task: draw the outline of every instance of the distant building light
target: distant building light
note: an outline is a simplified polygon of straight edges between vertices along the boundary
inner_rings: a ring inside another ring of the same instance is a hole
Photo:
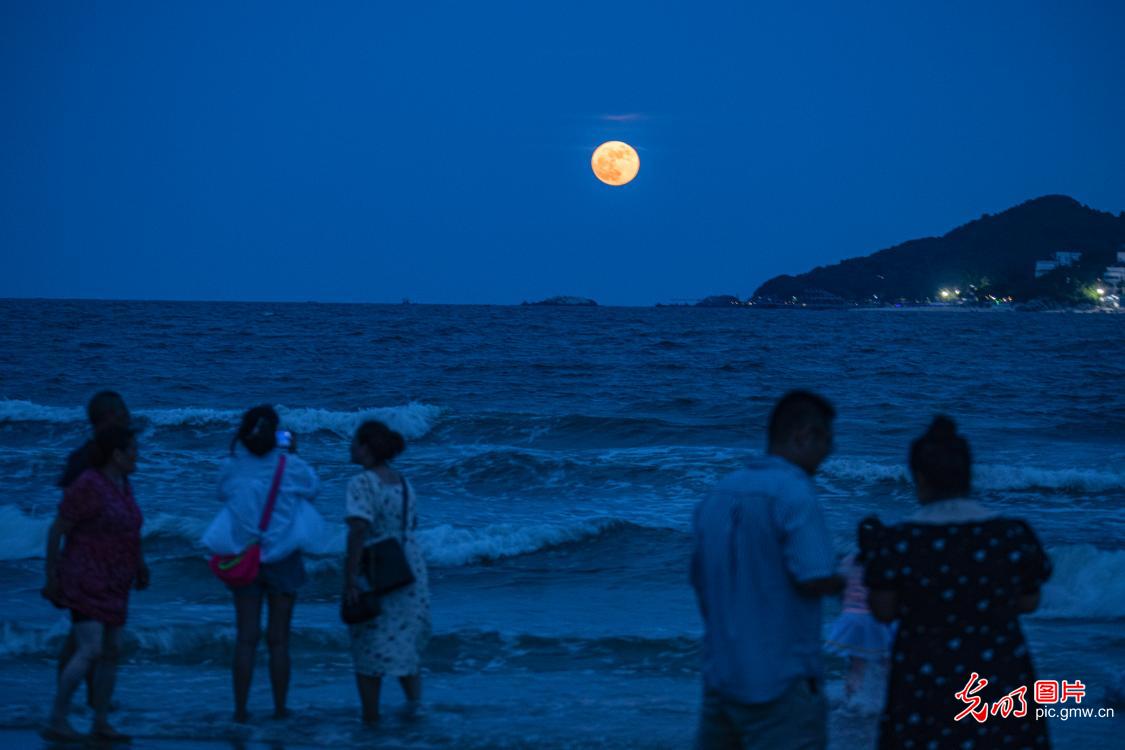
[[[1035,278],[1038,278],[1054,270],[1060,266],[1056,261],[1037,261],[1035,267]]]

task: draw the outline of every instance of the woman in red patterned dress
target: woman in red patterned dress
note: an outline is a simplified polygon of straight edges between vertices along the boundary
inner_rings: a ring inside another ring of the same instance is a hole
[[[114,686],[120,635],[126,621],[129,593],[134,584],[139,590],[148,586],[149,574],[141,549],[142,514],[134,499],[128,477],[136,468],[137,450],[135,431],[116,425],[97,432],[91,455],[91,466],[67,488],[48,537],[47,582],[43,594],[58,607],[69,609],[77,648],[59,675],[57,696],[44,735],[55,740],[73,741],[82,737],[67,721],[71,698],[92,664],[94,668],[94,719],[91,733],[94,738],[114,741],[129,739],[110,726],[107,715]],[[60,540],[66,539],[60,553]]]

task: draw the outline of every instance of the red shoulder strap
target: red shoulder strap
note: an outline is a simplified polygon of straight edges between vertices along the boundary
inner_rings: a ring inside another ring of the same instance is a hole
[[[280,455],[278,465],[274,475],[267,499],[260,522],[259,527],[260,531],[264,533],[268,527],[276,501],[277,496],[286,462],[286,456],[284,453]]]

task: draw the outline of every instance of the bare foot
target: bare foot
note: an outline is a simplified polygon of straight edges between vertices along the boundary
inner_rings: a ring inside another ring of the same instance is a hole
[[[362,717],[362,721],[365,725],[370,726],[376,726],[378,723],[381,715],[377,712],[374,713],[364,713]]]
[[[42,738],[50,742],[65,743],[80,743],[85,741],[85,737],[71,726],[65,717],[61,718],[52,718],[41,730],[40,734]]]
[[[287,708],[282,707],[274,710],[273,719],[280,720],[289,718],[294,714]]]
[[[95,739],[108,742],[120,742],[125,743],[133,741],[131,736],[118,731],[106,722],[93,727],[90,736]]]
[[[245,724],[249,723],[250,715],[246,709],[239,709],[234,712],[232,719],[235,723],[241,724]]]

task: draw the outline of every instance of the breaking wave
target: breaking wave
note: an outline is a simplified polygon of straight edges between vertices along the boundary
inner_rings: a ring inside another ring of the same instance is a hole
[[[427,434],[441,414],[441,408],[430,404],[412,402],[401,406],[364,408],[352,411],[338,411],[322,409],[277,407],[284,425],[300,433],[327,431],[343,437],[350,436],[361,422],[367,419],[378,419],[410,439],[417,439]],[[209,428],[234,429],[243,412],[239,410],[196,407],[166,409],[141,409],[134,412],[139,421],[161,429],[190,428]],[[38,423],[71,425],[84,422],[86,418],[83,408],[39,405],[28,401],[3,399],[0,403],[0,423]]]
[[[1103,550],[1087,544],[1056,547],[1048,550],[1054,566],[1053,576],[1043,588],[1042,606],[1036,615],[1047,618],[1125,618],[1125,550]]]
[[[528,554],[552,547],[596,537],[607,531],[630,526],[628,522],[614,518],[597,518],[558,524],[545,523],[522,526],[511,524],[496,524],[472,528],[455,527],[448,524],[420,530],[418,536],[428,563],[439,566],[454,567]],[[43,557],[51,517],[31,517],[12,506],[0,506],[0,537],[9,540],[0,551],[0,560],[14,560]],[[209,521],[166,514],[155,514],[146,520],[143,532],[145,538],[164,537],[195,548]],[[343,528],[334,528],[329,523],[323,535],[306,550],[314,555],[333,556],[331,560],[313,561],[313,568],[335,566],[345,549],[346,540]]]
[[[1125,473],[1091,469],[1046,469],[1027,466],[1017,466],[998,464],[980,464],[973,467],[973,485],[978,489],[988,491],[1030,491],[1039,490],[1079,492],[1092,492],[1125,488]],[[822,469],[826,477],[870,483],[887,483],[910,484],[912,480],[906,465],[886,465],[859,459],[840,458],[827,461]]]

